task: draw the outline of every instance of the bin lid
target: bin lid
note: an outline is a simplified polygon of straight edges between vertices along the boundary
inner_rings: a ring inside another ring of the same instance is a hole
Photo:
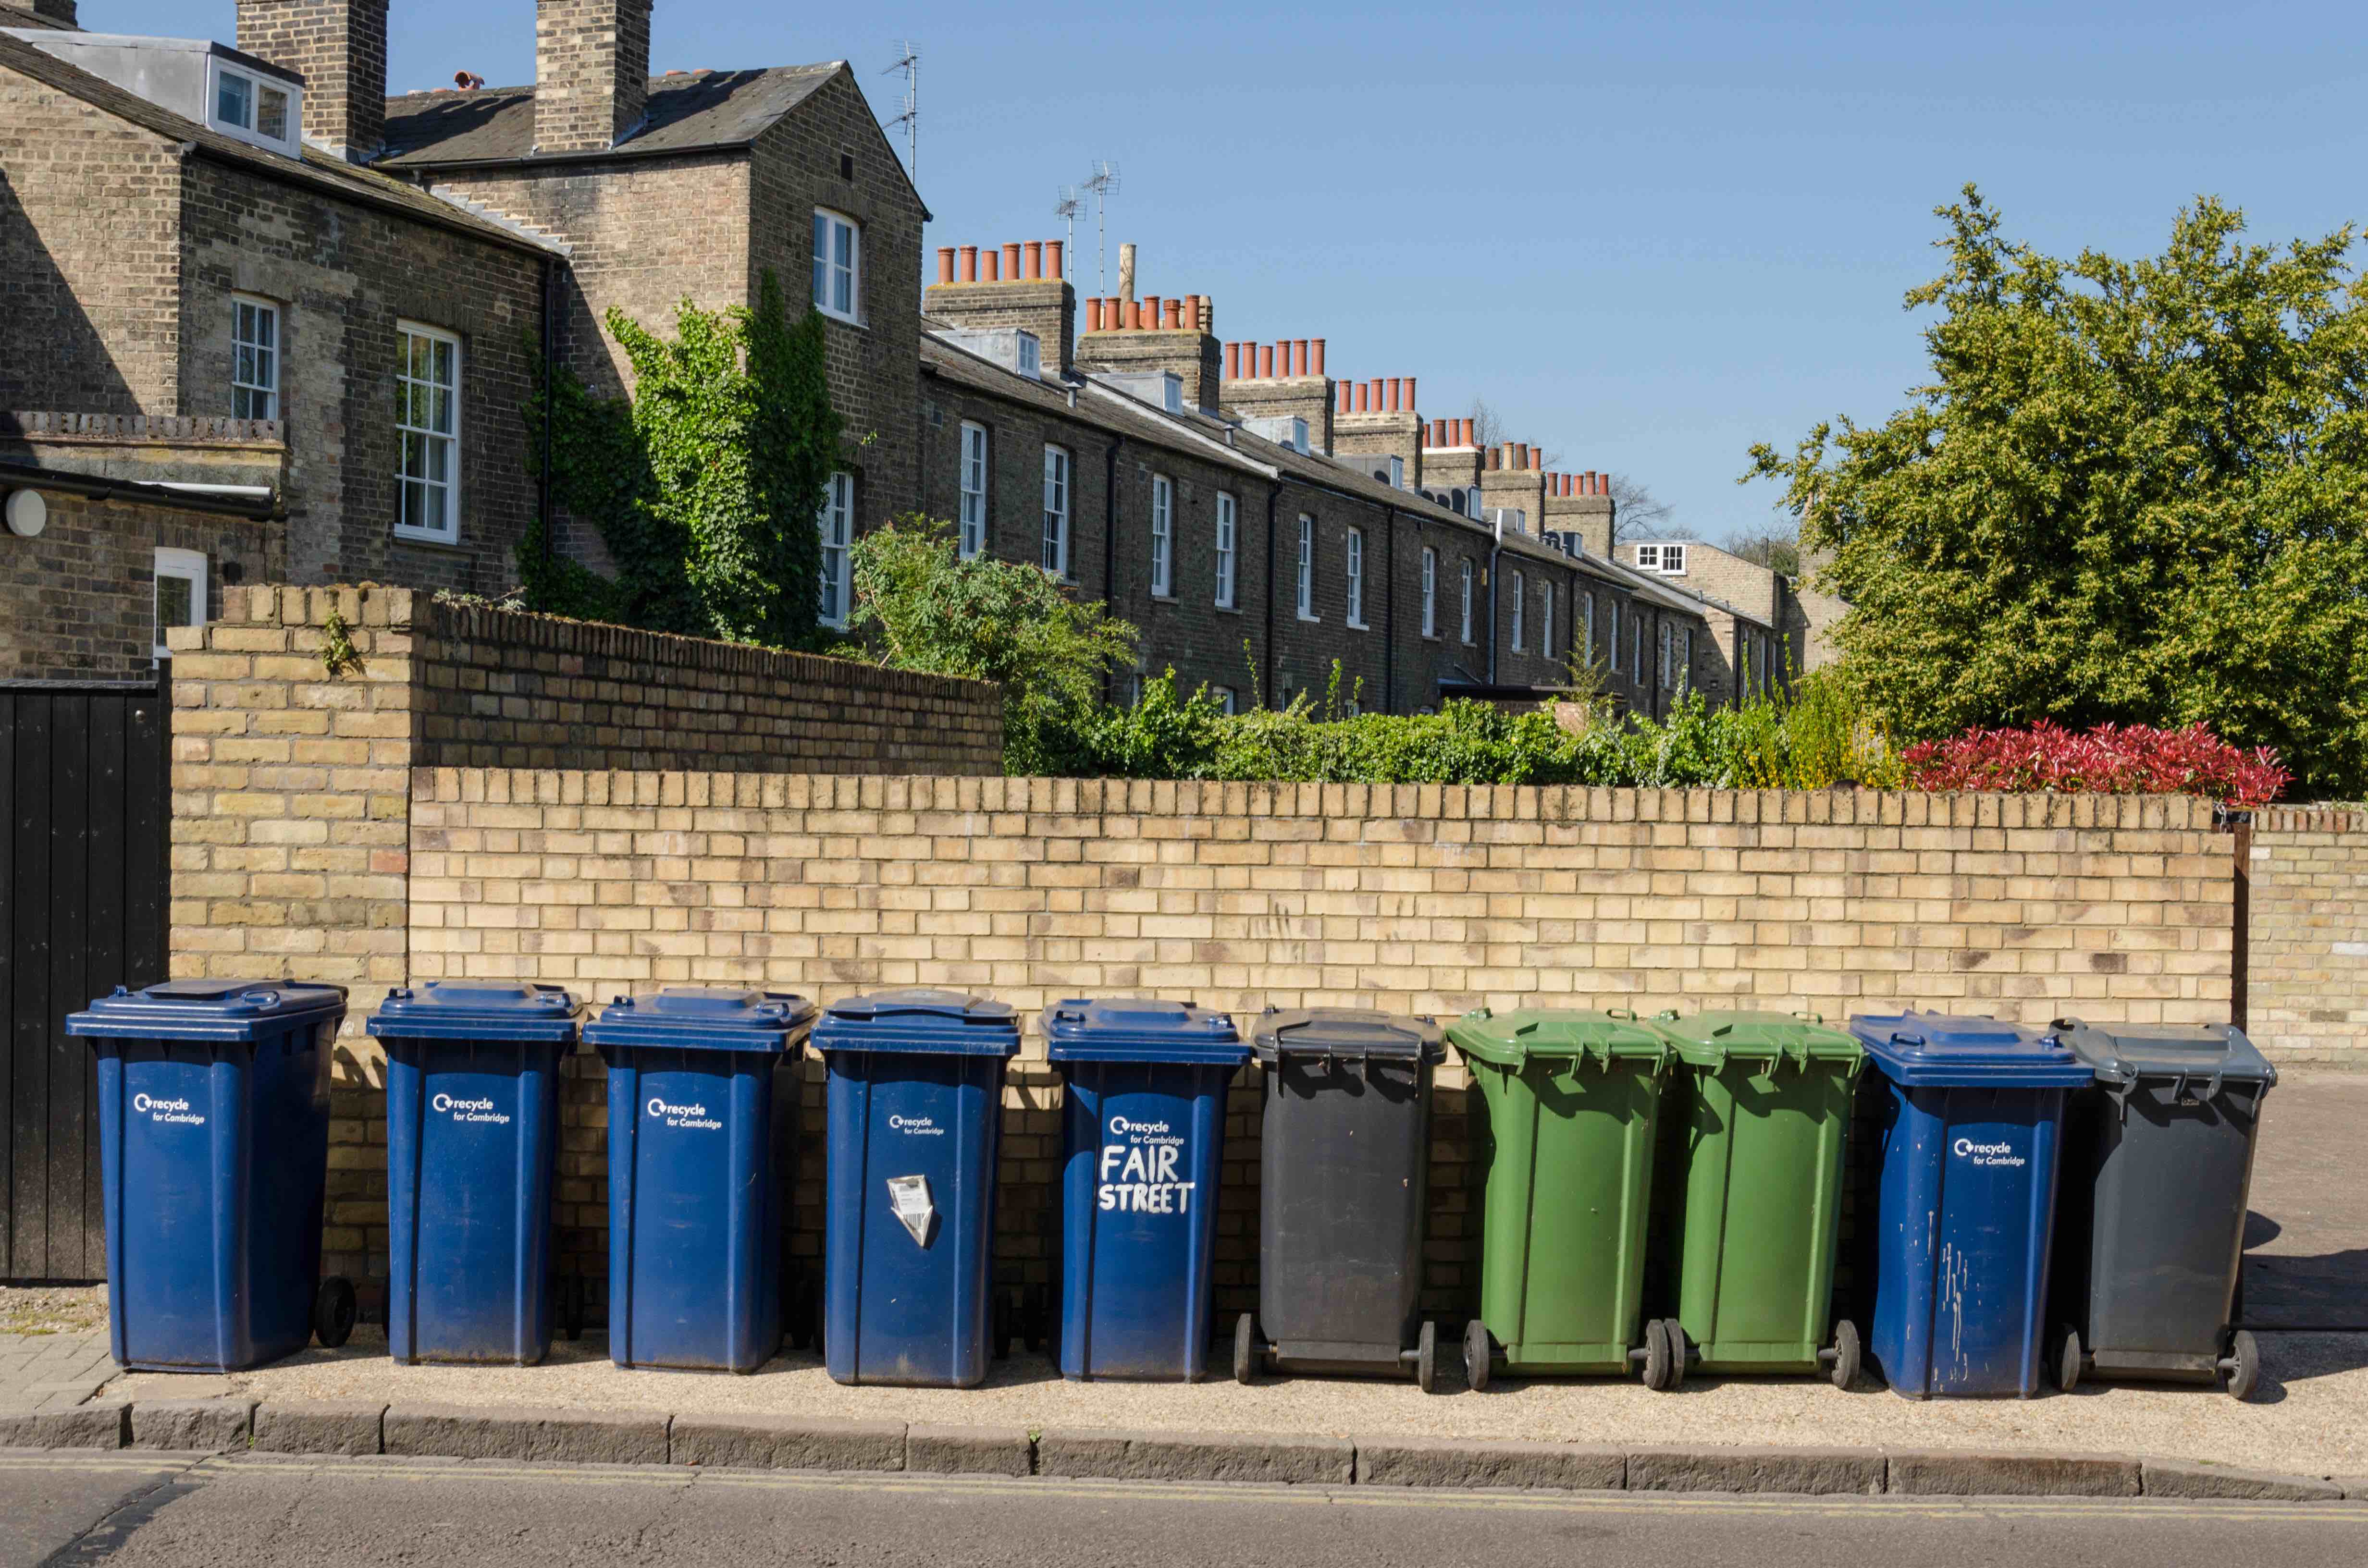
[[[921,987],[883,991],[846,998],[825,1008],[813,1033],[815,1049],[1012,1057],[1019,1051],[1019,1027],[1017,1011],[1008,1004],[954,990]]]
[[[1673,1011],[1656,1016],[1650,1026],[1670,1040],[1681,1061],[1694,1067],[1722,1068],[1729,1060],[1795,1062],[1804,1065],[1812,1061],[1845,1063],[1854,1069],[1864,1057],[1864,1048],[1852,1034],[1827,1026],[1819,1014],[1759,1011],[1711,1011],[1686,1017]]]
[[[479,1040],[503,1042],[574,1044],[577,1037],[577,999],[563,987],[533,983],[493,983],[461,982],[430,982],[421,986],[391,988],[383,1004],[367,1018],[366,1030],[373,1038]]]
[[[1271,1064],[1284,1055],[1437,1062],[1443,1058],[1442,1031],[1431,1017],[1395,1015],[1378,1010],[1318,1007],[1267,1010],[1258,1018],[1254,1036],[1254,1051],[1261,1062]]]
[[[2143,1079],[2182,1079],[2190,1082],[2259,1084],[2265,1089],[2278,1080],[2275,1069],[2242,1031],[2230,1025],[2092,1024],[2068,1018],[2054,1025],[2064,1042],[2094,1072],[2099,1084],[2122,1088]]]
[[[1873,1064],[1892,1080],[1905,1086],[2079,1087],[2091,1082],[2092,1072],[2048,1028],[1988,1018],[1910,1010],[1896,1015],[1852,1016],[1849,1028],[1866,1047]]]
[[[592,1045],[776,1052],[785,1051],[804,1036],[816,1013],[813,1002],[791,993],[727,987],[670,986],[648,997],[620,996],[582,1028],[583,1040]]]
[[[1051,1061],[1145,1062],[1168,1064],[1240,1066],[1250,1055],[1228,1015],[1183,1003],[1146,998],[1067,999],[1045,1008],[1042,1021]]]
[[[1468,1059],[1519,1069],[1532,1058],[1590,1059],[1604,1063],[1615,1059],[1636,1059],[1665,1062],[1672,1053],[1672,1044],[1650,1026],[1638,1021],[1631,1012],[1569,1009],[1518,1009],[1500,1015],[1485,1006],[1463,1016],[1448,1027],[1447,1036]]]
[[[69,1036],[247,1042],[324,1017],[343,1019],[347,993],[341,985],[290,980],[183,979],[153,984],[135,992],[120,984],[110,995],[95,999],[88,1009],[67,1016]]]

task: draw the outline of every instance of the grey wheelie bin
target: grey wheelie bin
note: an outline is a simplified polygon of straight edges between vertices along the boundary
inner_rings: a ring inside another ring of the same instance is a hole
[[[2260,1108],[2277,1073],[2240,1030],[2229,1026],[2091,1025],[2069,1019],[2055,1025],[2058,1038],[2095,1071],[2094,1087],[2074,1095],[2067,1114],[2051,1290],[2055,1324],[2048,1361],[2058,1387],[2069,1390],[2086,1374],[2110,1379],[2215,1382],[2241,1400],[2258,1386],[2260,1357],[2252,1334],[2235,1327],[2243,1234]]]
[[[1436,1362],[1436,1325],[1419,1318],[1426,1221],[1433,1069],[1443,1054],[1443,1033],[1432,1020],[1364,1010],[1317,1008],[1265,1012],[1256,1023],[1252,1050],[1264,1068],[1258,1312],[1240,1314],[1235,1325],[1234,1369],[1236,1381],[1248,1383],[1257,1369],[1413,1376],[1426,1393],[1433,1389]]]

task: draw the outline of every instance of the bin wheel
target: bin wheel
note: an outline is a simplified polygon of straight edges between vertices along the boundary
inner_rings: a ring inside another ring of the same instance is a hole
[[[1416,1363],[1416,1379],[1419,1391],[1427,1394],[1435,1392],[1437,1354],[1437,1330],[1434,1322],[1426,1320],[1419,1325]]]
[[[1846,1318],[1837,1321],[1833,1346],[1834,1358],[1829,1375],[1834,1386],[1847,1392],[1855,1381],[1862,1358],[1862,1345],[1860,1332],[1854,1321]]]
[[[1253,1313],[1244,1312],[1237,1317],[1234,1339],[1233,1371],[1237,1384],[1247,1385],[1251,1383],[1255,1369],[1257,1336]]]
[[[1468,1321],[1463,1336],[1466,1386],[1474,1393],[1485,1392],[1489,1384],[1493,1356],[1489,1334],[1484,1323],[1477,1318]]]
[[[2052,1378],[2059,1392],[2069,1392],[2077,1389],[2081,1380],[2085,1358],[2082,1343],[2078,1331],[2067,1325],[2058,1325],[2049,1358]]]
[[[320,1282],[313,1305],[313,1324],[314,1337],[324,1348],[336,1349],[347,1342],[359,1316],[359,1302],[354,1285],[343,1276],[330,1276]]]
[[[2249,1400],[2259,1386],[2261,1366],[2258,1342],[2250,1330],[2236,1330],[2231,1338],[2231,1356],[2223,1363],[2226,1391],[2233,1397],[2240,1401]]]
[[[1669,1355],[1669,1372],[1666,1389],[1672,1392],[1681,1389],[1686,1381],[1691,1357],[1687,1336],[1679,1320],[1674,1317],[1662,1320]]]
[[[993,1298],[992,1313],[993,1353],[996,1359],[1008,1359],[1013,1346],[1015,1309],[1011,1296],[998,1291]]]
[[[1645,1386],[1650,1390],[1665,1392],[1674,1387],[1672,1363],[1674,1358],[1667,1325],[1663,1320],[1648,1320],[1645,1325],[1645,1357],[1641,1375]]]

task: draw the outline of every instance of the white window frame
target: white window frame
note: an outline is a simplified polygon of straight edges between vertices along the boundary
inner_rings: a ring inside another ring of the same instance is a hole
[[[1048,443],[1044,448],[1044,475],[1042,538],[1044,570],[1064,582],[1069,578],[1074,461],[1068,449]]]
[[[1437,554],[1435,549],[1426,546],[1421,552],[1421,634],[1427,638],[1437,636],[1436,597]]]
[[[1550,577],[1543,584],[1541,631],[1539,652],[1543,657],[1552,658],[1554,653],[1554,642],[1555,586]]]
[[[811,295],[814,308],[825,315],[855,325],[862,325],[862,226],[854,217],[819,206],[814,210],[814,246]],[[836,301],[842,282],[847,301],[843,306]],[[843,248],[837,243],[842,234],[848,241]]]
[[[1474,620],[1474,564],[1468,558],[1461,562],[1461,596],[1460,617],[1461,642],[1466,645],[1475,645]]]
[[[816,518],[819,545],[817,619],[823,626],[844,631],[851,606],[848,552],[852,541],[855,481],[849,472],[833,471],[826,482],[825,500]]]
[[[399,361],[396,368],[398,460],[394,534],[404,540],[457,545],[462,493],[461,392],[465,371],[463,347],[460,336],[447,330],[411,321],[398,321]],[[438,440],[449,444],[448,479],[441,482],[444,527],[438,528],[405,522],[411,484],[431,490],[439,483],[425,475],[409,475],[407,451],[414,436],[423,442],[422,451],[431,450]],[[439,432],[431,426],[416,426],[409,421],[412,387],[427,388],[430,418],[434,416],[433,345],[450,347],[452,374],[449,388],[449,430]],[[430,346],[430,380],[423,381],[410,374],[415,338]]]
[[[1658,685],[1666,690],[1672,686],[1672,652],[1674,629],[1672,623],[1664,618],[1657,626],[1657,666]]]
[[[964,420],[960,426],[958,554],[962,560],[974,559],[985,551],[987,527],[988,433],[985,425]]]
[[[1663,574],[1682,575],[1686,571],[1686,546],[1682,543],[1664,543],[1661,553]]]
[[[302,89],[298,85],[210,57],[206,86],[206,121],[211,129],[240,141],[295,156],[301,155]],[[283,134],[274,138],[260,128],[265,94],[278,95],[283,101]],[[244,119],[226,118],[222,112],[222,95],[225,85],[233,81],[244,85],[245,96]]]
[[[1616,596],[1608,599],[1608,653],[1610,672],[1616,675],[1622,672],[1622,602]]]
[[[1517,570],[1509,572],[1510,627],[1510,645],[1513,652],[1524,652],[1526,621],[1525,600],[1526,585],[1523,574]]]
[[[232,410],[233,418],[273,420],[280,416],[279,376],[283,359],[280,306],[275,301],[250,294],[233,293],[231,298],[233,313]]]
[[[1631,615],[1631,649],[1633,667],[1632,677],[1637,685],[1644,686],[1649,683],[1652,672],[1647,668],[1647,647],[1648,638],[1645,619],[1640,615]]]
[[[190,583],[190,619],[175,624],[202,626],[209,619],[208,559],[201,551],[158,546],[154,552],[154,580],[152,586],[153,657],[162,661],[172,656],[166,642],[160,585],[167,577]]]
[[[1347,533],[1345,554],[1348,573],[1347,592],[1347,623],[1351,629],[1368,630],[1364,616],[1364,539],[1361,529],[1351,527]]]
[[[1657,543],[1641,543],[1636,547],[1635,559],[1636,568],[1641,571],[1658,571],[1659,547]]]
[[[1591,590],[1577,596],[1577,604],[1574,607],[1581,616],[1584,640],[1582,650],[1585,663],[1591,665],[1595,659],[1596,602],[1595,594]]]
[[[1224,714],[1232,715],[1237,711],[1237,695],[1235,689],[1230,687],[1219,686],[1211,688],[1211,694]]]
[[[1214,553],[1215,585],[1213,602],[1219,608],[1235,608],[1236,596],[1235,568],[1237,547],[1238,509],[1235,497],[1230,493],[1219,491],[1215,502],[1216,518]]]
[[[1678,636],[1678,665],[1676,672],[1676,687],[1681,692],[1691,688],[1691,674],[1693,653],[1693,632],[1691,627],[1681,628]]]
[[[1296,604],[1298,619],[1313,622],[1319,619],[1314,612],[1315,519],[1308,514],[1300,514],[1298,520],[1298,551],[1296,582]]]
[[[1174,598],[1174,482],[1166,475],[1152,475],[1151,537],[1151,592],[1154,597]]]

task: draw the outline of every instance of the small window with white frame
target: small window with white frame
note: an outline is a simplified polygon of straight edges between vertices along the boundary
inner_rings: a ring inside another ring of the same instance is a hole
[[[190,550],[159,547],[154,551],[154,656],[160,661],[172,657],[165,633],[170,628],[202,626],[209,617],[207,557]]]
[[[1510,645],[1514,652],[1525,651],[1526,604],[1524,574],[1518,571],[1509,573],[1508,584],[1510,605]]]
[[[1435,549],[1427,546],[1421,552],[1421,635],[1434,638],[1437,634],[1437,557]]]
[[[302,93],[301,86],[214,56],[210,62],[213,128],[235,139],[294,155],[299,152]]]
[[[1680,691],[1691,689],[1691,681],[1693,654],[1693,632],[1691,628],[1684,628],[1679,633],[1678,663],[1675,684]]]
[[[1622,610],[1621,601],[1616,597],[1608,599],[1608,640],[1609,670],[1615,675],[1622,672]]]
[[[1554,653],[1555,586],[1550,578],[1543,584],[1542,592],[1539,653],[1551,659]]]
[[[1581,642],[1579,649],[1585,664],[1591,665],[1595,661],[1596,630],[1596,603],[1594,594],[1590,591],[1577,596],[1576,612],[1579,618]]]
[[[1685,544],[1664,543],[1640,543],[1636,549],[1636,565],[1638,569],[1669,575],[1683,574],[1685,571]]]
[[[825,315],[860,325],[861,296],[861,230],[853,219],[820,207],[814,210],[813,224],[813,304]]]
[[[401,498],[395,530],[400,538],[457,544],[461,494],[459,423],[461,347],[458,336],[441,329],[406,322],[398,324],[397,422]]]
[[[960,427],[959,555],[963,560],[975,558],[985,551],[986,543],[987,506],[988,432],[983,425],[966,421]]]
[[[1237,502],[1231,493],[1218,492],[1216,497],[1215,556],[1215,580],[1214,603],[1219,608],[1235,608],[1236,597],[1235,568],[1237,553]]]
[[[1051,575],[1064,580],[1068,577],[1072,475],[1071,454],[1064,449],[1048,444],[1043,450],[1042,527],[1042,567]]]
[[[1631,619],[1632,678],[1640,686],[1648,685],[1653,673],[1648,666],[1647,622],[1642,615],[1633,615]]]
[[[1360,529],[1352,528],[1348,530],[1346,551],[1347,581],[1347,624],[1354,629],[1365,630],[1363,588],[1364,583],[1364,538]]]
[[[1674,686],[1672,657],[1674,627],[1665,618],[1658,625],[1657,646],[1658,665],[1657,668],[1658,683],[1664,689]]]
[[[1173,562],[1174,483],[1167,476],[1154,474],[1152,481],[1151,540],[1151,593],[1156,597],[1173,597]]]
[[[850,608],[849,553],[852,532],[854,482],[852,474],[836,471],[828,476],[824,502],[816,521],[820,547],[817,616],[823,625],[837,630],[845,630]]]
[[[1230,687],[1219,686],[1211,688],[1211,695],[1223,713],[1232,715],[1237,711],[1237,695],[1235,689]]]
[[[279,308],[271,301],[236,293],[232,298],[233,320],[233,418],[271,421],[279,417]]]
[[[1468,645],[1474,644],[1474,573],[1473,562],[1466,560],[1461,562],[1460,606],[1460,636],[1463,642]]]
[[[1298,519],[1298,548],[1296,579],[1296,610],[1300,619],[1312,621],[1317,619],[1314,611],[1315,522],[1311,515],[1302,514]]]

